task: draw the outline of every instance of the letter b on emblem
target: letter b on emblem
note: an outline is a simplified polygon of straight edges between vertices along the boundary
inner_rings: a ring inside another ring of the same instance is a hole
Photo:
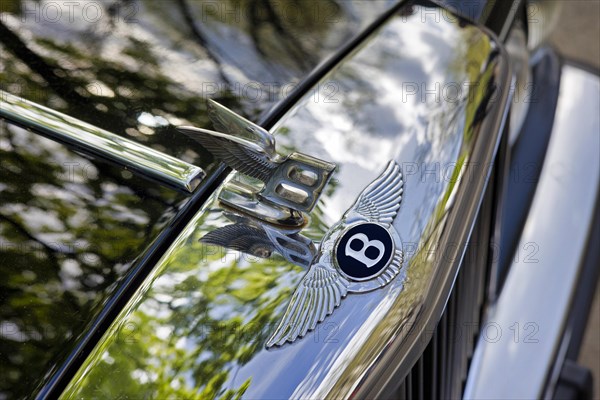
[[[376,264],[383,258],[385,250],[384,244],[378,240],[370,240],[364,233],[358,233],[350,237],[345,247],[345,253],[346,255],[355,259],[363,264],[368,268],[372,267]],[[372,247],[378,249],[378,254],[376,258],[372,259],[366,253],[368,249]],[[352,249],[353,244],[356,249],[357,242],[361,242],[361,246],[360,250],[356,250]]]
[[[365,222],[353,226],[342,234],[335,250],[335,261],[340,271],[347,277],[354,280],[365,280],[370,279],[378,275],[389,263],[393,257],[394,251],[394,245],[392,236],[387,229],[375,223]]]

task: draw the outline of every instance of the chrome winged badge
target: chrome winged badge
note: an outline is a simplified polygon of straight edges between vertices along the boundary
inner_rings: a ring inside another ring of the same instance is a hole
[[[245,188],[236,187],[232,188],[233,196],[222,195],[228,205],[241,211],[269,222],[279,222],[277,215],[281,214],[281,208],[286,207],[299,212],[309,212],[314,208],[321,193],[335,168],[334,164],[300,153],[293,153],[285,157],[278,155],[275,150],[275,140],[273,135],[261,127],[243,118],[232,111],[212,100],[207,100],[209,116],[218,132],[194,127],[178,127],[180,131],[198,142],[216,157],[238,172],[262,181],[265,185],[258,193],[250,193],[259,197],[256,201],[242,197],[240,193],[248,194]],[[277,209],[274,213],[268,209],[266,217],[263,216],[265,202]],[[297,218],[287,218],[288,222],[302,220]],[[294,213],[288,212],[288,216]]]
[[[403,190],[403,181],[401,168],[395,161],[391,161],[384,172],[363,191],[356,202],[326,234],[315,257],[306,274],[302,279],[292,297],[285,313],[277,328],[266,344],[267,347],[293,342],[313,329],[337,308],[348,293],[360,293],[383,287],[399,274],[403,261],[402,245],[398,234],[392,225],[394,219],[400,206]]]

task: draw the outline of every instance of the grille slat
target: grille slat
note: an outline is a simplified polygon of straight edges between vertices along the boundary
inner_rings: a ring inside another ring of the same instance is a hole
[[[418,362],[417,375],[416,373],[417,379],[417,399],[423,399],[424,397],[424,392],[425,394],[424,387],[425,384],[424,379],[424,358],[421,358]]]
[[[447,377],[446,371],[447,359],[447,349],[448,345],[447,334],[447,321],[448,317],[446,313],[444,313],[440,326],[440,330],[439,343],[438,341],[441,362],[438,366],[438,374],[440,381],[439,387],[440,393],[440,398],[445,392]]]
[[[404,382],[403,380],[398,390],[398,394],[397,396],[398,400],[405,400],[406,398],[405,380]]]
[[[439,376],[440,376],[437,365],[438,365],[438,350],[439,344],[438,346],[439,339],[436,331],[432,340],[433,344],[430,348],[432,363],[430,370],[432,371],[431,380],[434,384],[425,385],[431,388],[432,396],[427,398],[437,399],[439,394],[437,383],[439,380]]]
[[[406,399],[409,400],[413,400],[413,370],[411,370],[411,371],[406,379],[407,383],[406,388]]]
[[[448,394],[452,394],[453,374],[455,373],[456,367],[454,364],[456,360],[454,356],[456,342],[457,310],[457,298],[456,294],[459,293],[461,281],[455,283],[455,288],[459,290],[454,291],[452,300],[448,306],[449,310],[448,327],[447,325],[448,338],[447,352],[445,374],[449,377],[446,380],[446,384],[444,388],[444,393]]]

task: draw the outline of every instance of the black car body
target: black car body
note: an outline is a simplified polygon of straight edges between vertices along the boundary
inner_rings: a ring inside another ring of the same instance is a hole
[[[540,22],[558,18],[552,2],[308,1],[122,1],[100,2],[3,2],[0,11],[1,93],[0,312],[0,398],[410,398],[518,398],[591,396],[589,373],[575,364],[598,274],[599,84],[598,75],[560,58],[545,42],[549,28]],[[402,201],[394,225],[403,254],[402,272],[386,286],[360,294],[349,294],[330,316],[296,340],[273,347],[265,345],[281,319],[294,292],[313,263],[292,262],[263,233],[274,229],[281,237],[305,238],[316,247],[391,159],[401,166],[404,183]],[[223,205],[222,194],[241,176],[213,153],[176,129],[183,125],[215,130],[205,100],[209,97],[274,134],[281,154],[298,151],[338,165],[315,208],[297,230]],[[229,228],[228,245],[209,235]]]

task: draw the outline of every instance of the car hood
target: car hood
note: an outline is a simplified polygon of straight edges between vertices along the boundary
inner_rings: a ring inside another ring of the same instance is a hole
[[[182,159],[205,167],[213,161],[210,155],[199,150],[188,139],[177,134],[172,125],[211,126],[204,109],[204,98],[213,98],[253,121],[257,121],[276,103],[283,98],[315,67],[389,8],[391,1],[360,2],[328,1],[299,3],[252,1],[201,2],[192,0],[179,0],[171,2],[133,1],[120,1],[81,3],[31,2],[3,2],[2,19],[0,23],[2,58],[1,78],[4,90]]]

